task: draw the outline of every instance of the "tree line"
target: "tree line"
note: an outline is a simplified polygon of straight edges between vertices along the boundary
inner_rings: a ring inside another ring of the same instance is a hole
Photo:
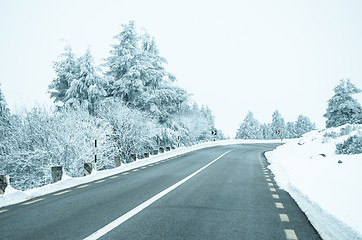
[[[224,137],[219,129],[217,136],[211,136],[211,130],[215,129],[212,111],[206,106],[199,106],[191,100],[190,94],[176,84],[176,77],[165,70],[166,59],[161,56],[154,40],[148,33],[138,33],[135,23],[131,21],[127,24],[123,24],[120,33],[115,36],[116,43],[112,47],[109,55],[100,66],[96,65],[89,49],[81,56],[76,56],[69,45],[65,47],[64,51],[53,65],[56,76],[49,84],[49,93],[55,104],[55,109],[49,110],[44,107],[37,107],[17,113],[10,113],[5,99],[0,88],[0,174],[10,175],[12,186],[22,190],[44,185],[51,182],[50,166],[63,165],[66,174],[72,177],[83,176],[83,162],[91,162],[94,158],[94,139],[97,134],[98,146],[97,153],[99,170],[114,167],[114,156],[121,156],[122,161],[127,161],[131,153],[141,156],[145,153],[162,146],[177,145],[179,136],[182,144],[203,140],[220,139]]]
[[[305,133],[310,131],[316,128],[315,124],[311,122],[309,118],[303,115],[299,115],[297,121],[293,122],[287,122],[286,124],[284,119],[281,115],[277,109],[273,114],[271,123],[261,123],[255,119],[253,114],[250,110],[239,127],[236,134],[236,139],[269,139],[292,138],[296,138],[300,137]]]

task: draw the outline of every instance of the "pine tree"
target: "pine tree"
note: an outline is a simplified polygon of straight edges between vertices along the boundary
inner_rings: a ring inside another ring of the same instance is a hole
[[[272,125],[271,123],[272,130],[274,134],[273,133],[273,138],[277,139],[278,138],[285,138],[286,134],[286,127],[284,119],[281,115],[277,109],[273,114],[272,119]]]
[[[71,82],[69,89],[67,89],[65,98],[66,104],[72,107],[81,106],[89,110],[90,113],[93,114],[97,103],[107,94],[103,88],[105,84],[97,73],[98,69],[99,68],[95,67],[93,58],[91,55],[89,48],[88,48],[83,56],[76,60],[76,64],[79,69],[77,78],[72,81]]]
[[[112,81],[110,83],[108,91],[108,96],[118,97],[128,105],[134,106],[134,100],[142,90],[143,83],[142,85],[141,73],[145,67],[143,64],[142,58],[140,58],[139,37],[137,33],[136,33],[134,21],[130,21],[128,25],[122,25],[124,30],[114,37],[118,40],[118,43],[113,45],[113,49],[111,51],[111,56],[107,58],[105,64],[109,68],[107,75],[112,77]]]
[[[76,63],[76,59],[74,55],[70,46],[65,46],[65,52],[61,54],[61,58],[58,62],[54,62],[53,67],[56,73],[56,77],[48,87],[48,91],[50,94],[50,98],[54,98],[54,102],[60,105],[64,105],[66,98],[66,93],[70,86],[72,81],[78,78],[79,69]]]
[[[258,121],[254,118],[253,113],[250,111],[249,111],[245,118],[243,122],[241,123],[236,136],[237,139],[258,139],[262,138],[260,129],[260,125]]]
[[[313,130],[316,128],[315,124],[311,122],[309,118],[305,116],[301,115],[299,115],[297,120],[295,124],[295,137],[300,137],[304,134]]]
[[[333,127],[337,127],[348,123],[353,124],[358,123],[362,123],[362,108],[360,104],[357,100],[352,97],[353,94],[356,94],[362,92],[355,85],[351,83],[349,79],[347,80],[342,79],[339,85],[334,88],[335,95],[328,101],[327,113],[323,115],[326,119],[327,117],[326,124],[327,128]]]
[[[7,106],[7,103],[0,87],[0,119],[8,119],[8,118],[10,114],[10,112]],[[1,88],[1,83],[0,86]]]

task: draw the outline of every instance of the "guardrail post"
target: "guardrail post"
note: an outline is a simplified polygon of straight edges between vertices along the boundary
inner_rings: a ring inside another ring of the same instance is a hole
[[[148,152],[144,153],[144,158],[148,158],[150,154],[151,153]]]
[[[62,166],[54,166],[56,167],[51,167],[52,177],[52,183],[54,183],[61,180],[63,173],[63,171]]]
[[[92,171],[92,163],[88,162],[89,163],[84,163],[84,176],[90,175]]]
[[[0,195],[5,193],[5,190],[8,184],[8,182],[6,176],[7,175],[0,175]]]
[[[164,148],[162,147],[159,148],[159,153],[164,153]]]
[[[130,162],[132,162],[136,161],[136,154],[131,154],[130,157]]]
[[[114,157],[115,167],[117,167],[121,166],[120,156],[116,156]]]

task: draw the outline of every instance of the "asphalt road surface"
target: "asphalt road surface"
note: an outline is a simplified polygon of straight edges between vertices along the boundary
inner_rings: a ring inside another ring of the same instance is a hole
[[[277,239],[320,239],[319,235],[288,193],[278,188],[271,173],[267,168],[268,163],[263,156],[263,152],[274,149],[278,144],[250,144],[216,147],[196,151],[130,171],[33,199],[26,202],[0,209],[0,239],[147,239],[247,239]]]

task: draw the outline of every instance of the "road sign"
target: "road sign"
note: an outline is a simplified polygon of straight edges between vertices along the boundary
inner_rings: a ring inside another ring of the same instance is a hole
[[[211,131],[212,135],[217,135],[217,131],[215,130],[213,130]]]
[[[279,136],[280,132],[279,129],[278,131],[277,129],[276,134],[278,134]]]

